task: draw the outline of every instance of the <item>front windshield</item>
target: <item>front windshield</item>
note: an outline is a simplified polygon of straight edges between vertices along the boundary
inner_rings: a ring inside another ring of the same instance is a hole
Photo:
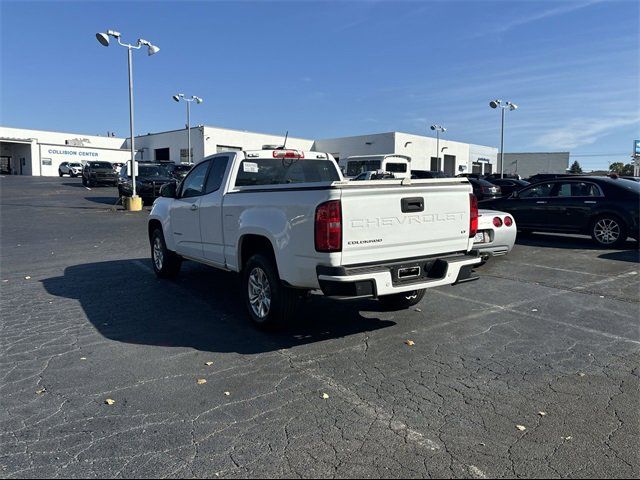
[[[96,168],[101,169],[112,168],[112,164],[108,162],[90,162],[89,164],[91,168]]]
[[[72,167],[80,167],[83,166],[79,163],[70,163],[69,166]]]

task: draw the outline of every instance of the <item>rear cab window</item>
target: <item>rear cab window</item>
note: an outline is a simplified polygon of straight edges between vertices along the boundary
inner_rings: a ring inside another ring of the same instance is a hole
[[[235,187],[300,184],[313,183],[329,183],[341,180],[335,164],[332,160],[277,158],[247,158],[240,163],[235,182]]]

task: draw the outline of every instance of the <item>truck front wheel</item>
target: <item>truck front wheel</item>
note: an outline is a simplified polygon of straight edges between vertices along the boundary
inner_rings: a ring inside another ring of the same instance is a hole
[[[402,293],[382,296],[379,297],[379,301],[385,308],[397,310],[408,308],[417,304],[423,299],[426,291],[425,289],[421,289]]]
[[[295,311],[299,297],[294,290],[282,284],[273,260],[261,254],[255,254],[249,258],[243,271],[242,278],[242,288],[248,313],[254,325],[262,329],[270,330],[279,328],[285,325],[288,319],[292,317]]]
[[[151,253],[153,268],[155,273],[158,278],[175,278],[178,274],[181,266],[182,258],[174,252],[167,249],[162,230],[160,228],[156,228],[151,235]]]

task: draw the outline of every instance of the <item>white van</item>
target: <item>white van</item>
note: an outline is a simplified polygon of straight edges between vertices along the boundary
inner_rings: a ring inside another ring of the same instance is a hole
[[[381,170],[385,172],[393,173],[395,178],[408,178],[411,174],[410,162],[412,157],[396,154],[387,154],[385,155],[373,155],[353,156],[347,157],[345,161],[346,165],[345,174],[346,178],[353,178],[364,172]]]

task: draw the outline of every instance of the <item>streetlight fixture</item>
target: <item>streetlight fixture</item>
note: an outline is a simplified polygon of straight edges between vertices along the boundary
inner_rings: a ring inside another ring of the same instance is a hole
[[[439,141],[439,135],[440,133],[444,133],[446,132],[446,128],[445,128],[440,125],[432,125],[430,128],[431,130],[436,132],[437,138],[436,155],[437,169],[440,170],[440,159],[439,154],[440,156]]]
[[[120,46],[127,48],[128,52],[128,68],[129,88],[130,130],[130,137],[131,163],[130,167],[132,183],[132,195],[130,203],[125,207],[130,210],[142,210],[142,203],[136,193],[135,150],[134,127],[133,90],[132,55],[132,49],[138,50],[143,46],[147,47],[149,57],[157,52],[161,49],[144,39],[138,39],[136,45],[121,42],[121,33],[113,30],[109,30],[105,33],[96,33],[96,38],[102,46],[108,47],[110,43],[110,37],[115,38]]]
[[[202,97],[194,96],[190,98],[185,97],[185,95],[181,93],[172,96],[175,102],[185,101],[187,108],[187,122],[188,144],[188,163],[191,164],[192,162],[191,148],[190,125],[190,104],[195,101],[197,104],[201,104],[203,101]]]
[[[489,102],[489,106],[494,109],[501,108],[501,129],[500,158],[500,162],[501,178],[504,178],[504,157],[503,159],[504,151],[504,132],[505,110],[514,111],[519,107],[517,105],[509,101],[508,101],[503,104],[501,99],[497,99]]]

